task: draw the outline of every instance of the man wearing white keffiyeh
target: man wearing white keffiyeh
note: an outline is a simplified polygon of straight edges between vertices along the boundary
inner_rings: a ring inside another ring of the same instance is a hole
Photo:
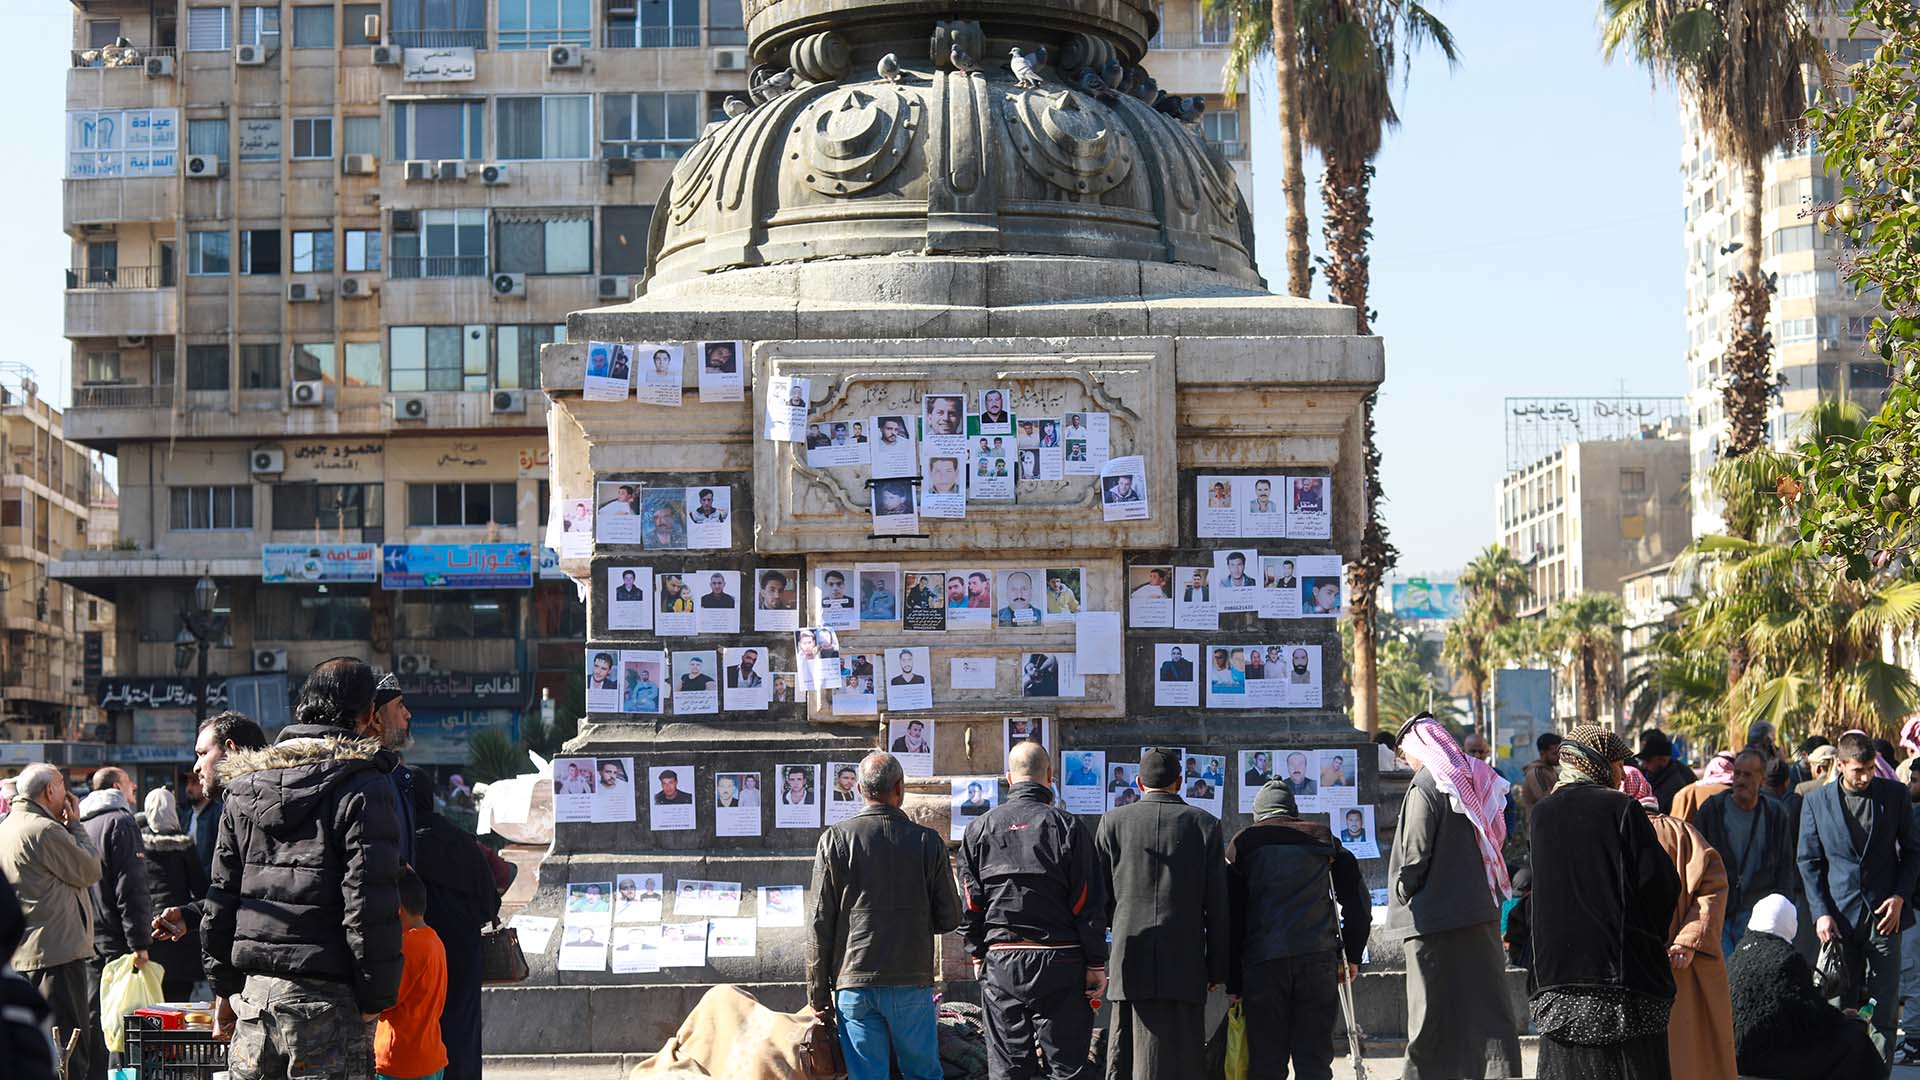
[[[1505,985],[1505,958],[1499,936],[1499,903],[1512,893],[1501,851],[1505,836],[1503,812],[1508,783],[1486,764],[1466,755],[1439,721],[1424,712],[1405,723],[1399,734],[1399,752],[1417,769],[1403,801],[1388,870],[1388,933],[1406,940],[1409,1040],[1402,1076],[1410,1080],[1521,1076],[1518,1025]]]

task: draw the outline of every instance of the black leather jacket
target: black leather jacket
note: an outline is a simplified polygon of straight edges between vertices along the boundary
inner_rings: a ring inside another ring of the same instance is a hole
[[[945,841],[934,831],[911,821],[899,808],[871,804],[855,816],[824,831],[817,846],[811,889],[814,897],[807,962],[809,1003],[819,1010],[830,1004],[834,990],[881,986],[930,986],[934,981],[934,936],[956,929],[961,915]]]
[[[1104,887],[1091,834],[1076,816],[1054,805],[1051,791],[1041,783],[1023,782],[1013,786],[1005,803],[968,825],[960,847],[958,861],[964,908],[961,925],[969,955],[983,960],[990,945],[1018,943],[1078,946],[1090,967],[1104,967],[1107,955]]]
[[[1371,919],[1371,900],[1354,855],[1337,842],[1326,826],[1278,816],[1242,829],[1227,846],[1231,940],[1227,992],[1239,994],[1245,965],[1341,948],[1348,962],[1358,964],[1366,946]],[[1336,920],[1333,894],[1337,892],[1341,912]]]

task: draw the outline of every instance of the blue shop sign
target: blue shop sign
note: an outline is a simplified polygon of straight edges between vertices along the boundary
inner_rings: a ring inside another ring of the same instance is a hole
[[[532,547],[523,543],[483,543],[460,545],[384,545],[381,585],[386,590],[430,589],[531,588],[536,565]]]

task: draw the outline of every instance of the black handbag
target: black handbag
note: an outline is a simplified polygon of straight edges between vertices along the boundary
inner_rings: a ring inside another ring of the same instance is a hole
[[[1838,939],[1821,943],[1813,969],[1813,980],[1816,991],[1820,996],[1831,999],[1838,998],[1844,1001],[1849,979],[1849,974],[1844,947]]]
[[[518,983],[530,978],[530,970],[518,938],[517,929],[511,926],[501,926],[496,920],[490,927],[482,929],[481,938],[483,984]]]

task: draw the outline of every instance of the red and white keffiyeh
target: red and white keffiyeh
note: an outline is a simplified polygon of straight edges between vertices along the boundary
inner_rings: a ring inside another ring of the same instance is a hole
[[[1920,712],[1916,712],[1905,719],[1902,725],[1898,740],[1899,745],[1905,748],[1911,753],[1920,754]]]
[[[1715,754],[1699,777],[1699,782],[1731,786],[1734,779],[1733,765],[1735,754],[1730,751],[1722,751]]]
[[[1624,769],[1624,774],[1620,789],[1647,809],[1658,812],[1658,800],[1643,772],[1635,766],[1627,765]]]
[[[1447,730],[1429,715],[1423,714],[1408,721],[1399,734],[1400,753],[1433,776],[1436,787],[1448,797],[1452,809],[1466,816],[1475,829],[1485,874],[1491,891],[1501,902],[1514,896],[1502,851],[1506,835],[1504,808],[1510,784],[1486,763],[1465,754]]]

